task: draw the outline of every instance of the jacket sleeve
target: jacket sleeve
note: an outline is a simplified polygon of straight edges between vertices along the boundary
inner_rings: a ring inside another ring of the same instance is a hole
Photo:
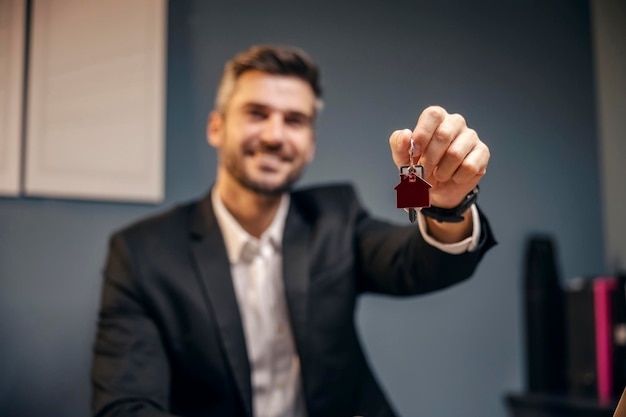
[[[358,281],[359,291],[383,293],[393,295],[414,295],[439,290],[469,278],[474,272],[486,251],[496,244],[488,222],[483,213],[479,210],[481,229],[480,241],[476,250],[459,254],[449,254],[427,243],[416,225],[400,226],[374,219],[356,202],[355,227],[355,243],[359,277]]]
[[[137,287],[136,278],[133,274],[132,257],[122,235],[116,234],[110,241],[109,252],[104,272],[104,278],[92,367],[92,410],[94,416],[163,417],[167,416],[169,385],[169,367],[167,358],[162,345],[157,327],[143,303],[141,294]]]

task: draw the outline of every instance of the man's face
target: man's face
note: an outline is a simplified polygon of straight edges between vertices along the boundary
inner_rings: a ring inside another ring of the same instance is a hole
[[[257,193],[273,195],[286,191],[300,176],[306,164],[312,160],[314,153],[314,114],[315,96],[311,87],[303,80],[290,76],[273,75],[258,71],[248,71],[241,75],[224,112],[212,114],[208,130],[209,142],[219,150],[219,174],[237,182],[241,186]]]

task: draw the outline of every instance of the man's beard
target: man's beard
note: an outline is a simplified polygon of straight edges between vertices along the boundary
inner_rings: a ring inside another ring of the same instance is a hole
[[[231,176],[245,188],[255,193],[267,196],[278,196],[291,190],[294,184],[301,176],[305,167],[304,163],[294,169],[283,181],[277,184],[272,184],[256,180],[249,175],[245,170],[243,161],[246,156],[241,156],[236,152],[226,150],[223,156],[223,163],[225,168]],[[272,154],[279,158],[293,160],[295,156],[285,153],[283,149],[273,150],[264,149],[264,146],[258,144],[255,146],[249,146],[244,149],[244,154],[251,152],[264,152]]]

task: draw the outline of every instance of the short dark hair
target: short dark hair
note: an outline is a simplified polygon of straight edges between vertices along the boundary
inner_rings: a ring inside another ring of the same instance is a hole
[[[217,110],[223,112],[234,91],[236,83],[240,76],[247,71],[258,70],[269,74],[291,76],[302,79],[310,85],[316,97],[316,112],[322,109],[322,92],[318,67],[306,52],[294,47],[265,45],[256,45],[240,53],[226,63],[217,91],[215,105]]]

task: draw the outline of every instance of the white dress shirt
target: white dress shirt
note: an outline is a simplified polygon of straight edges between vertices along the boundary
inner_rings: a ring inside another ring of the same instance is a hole
[[[241,227],[224,206],[217,193],[212,192],[212,201],[216,217],[223,235],[230,263],[231,272],[240,312],[242,317],[245,340],[251,368],[251,377],[253,397],[253,417],[306,417],[302,387],[299,358],[295,347],[286,304],[282,274],[282,236],[290,199],[287,193],[282,199],[276,215],[268,229],[258,239],[250,235]]]
[[[303,394],[299,358],[296,350],[287,310],[282,273],[282,237],[290,200],[289,194],[284,195],[274,219],[266,231],[257,239],[243,229],[226,208],[214,189],[211,196],[214,212],[222,233],[229,259],[232,278],[242,319],[247,351],[250,361],[254,417],[307,417]],[[451,244],[440,243],[427,234],[426,222],[422,214],[418,213],[418,226],[427,243],[449,253],[458,254],[474,249],[480,237],[480,223],[477,209],[472,205],[473,223],[473,235],[460,242]]]

